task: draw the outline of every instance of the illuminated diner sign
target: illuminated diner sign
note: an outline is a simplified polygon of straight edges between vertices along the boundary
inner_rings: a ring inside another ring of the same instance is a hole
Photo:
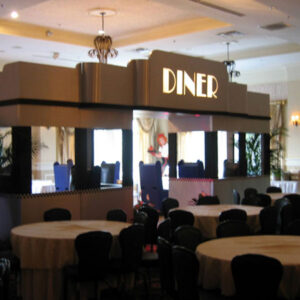
[[[176,73],[169,68],[163,68],[163,94],[170,94],[175,93],[178,95],[186,95],[187,91],[193,96],[197,97],[206,98],[213,98],[217,99],[218,85],[218,81],[216,77],[212,75],[200,73],[194,73],[192,79],[186,71],[182,70],[176,70]]]

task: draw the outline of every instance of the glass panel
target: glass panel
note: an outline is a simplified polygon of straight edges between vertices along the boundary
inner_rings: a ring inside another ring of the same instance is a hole
[[[260,134],[252,133],[246,133],[246,150],[247,170],[247,175],[250,176],[257,176],[261,175],[262,170],[261,169],[261,136]]]

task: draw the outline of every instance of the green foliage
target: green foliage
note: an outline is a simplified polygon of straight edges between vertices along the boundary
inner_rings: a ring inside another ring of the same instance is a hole
[[[246,150],[247,170],[247,175],[250,176],[257,176],[261,175],[262,171],[261,166],[261,141],[260,134],[246,134]]]
[[[11,131],[10,130],[3,134],[0,133],[0,170],[3,170],[8,167],[12,164],[12,145],[10,142],[10,145],[6,147],[4,147],[4,142],[6,138],[10,135],[11,135]]]

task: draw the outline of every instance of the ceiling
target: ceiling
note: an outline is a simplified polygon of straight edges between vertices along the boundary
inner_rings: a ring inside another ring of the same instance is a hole
[[[9,62],[24,61],[73,67],[79,62],[96,61],[88,56],[88,50],[93,48],[93,39],[101,25],[101,16],[96,17],[89,14],[90,9],[103,8],[114,10],[115,15],[105,17],[105,32],[113,37],[113,46],[119,50],[119,56],[108,61],[113,64],[125,65],[132,59],[146,59],[151,51],[157,49],[222,61],[227,58],[226,47],[226,42],[230,42],[230,59],[234,59],[237,63],[237,69],[242,72],[260,67],[267,68],[300,64],[300,0],[294,0],[191,0],[33,0],[0,0],[0,67]],[[288,27],[275,30],[268,30],[261,27],[279,23],[283,23]],[[19,18],[15,20],[10,19],[11,10],[18,10]]]

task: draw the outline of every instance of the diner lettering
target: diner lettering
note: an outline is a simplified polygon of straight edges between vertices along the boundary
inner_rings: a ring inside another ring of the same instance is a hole
[[[170,94],[174,92],[178,95],[186,95],[188,91],[192,96],[196,97],[209,98],[213,98],[217,99],[218,83],[217,79],[214,75],[199,73],[194,72],[193,77],[191,77],[186,71],[182,70],[176,70],[176,73],[169,68],[163,68],[163,94]]]

